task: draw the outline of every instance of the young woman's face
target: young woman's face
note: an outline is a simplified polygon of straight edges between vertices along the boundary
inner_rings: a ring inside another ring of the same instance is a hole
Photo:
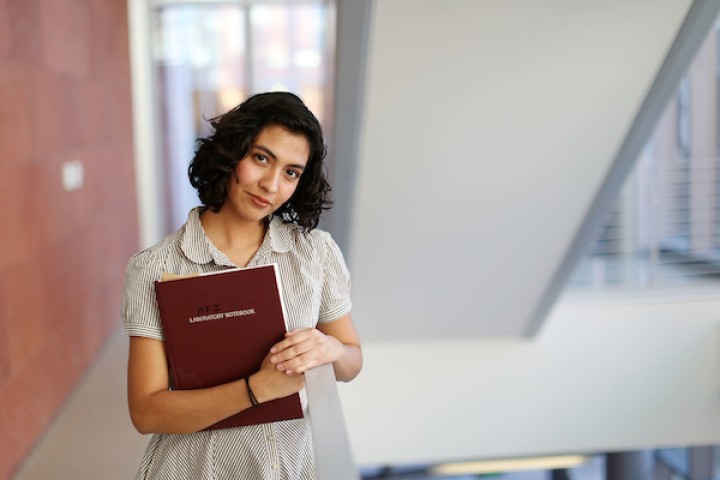
[[[228,195],[222,210],[228,208],[244,221],[259,222],[283,205],[294,194],[308,161],[310,150],[307,139],[302,135],[291,132],[281,126],[268,126],[263,129],[250,147],[248,153],[238,164],[235,170],[235,175],[231,175],[228,181]]]

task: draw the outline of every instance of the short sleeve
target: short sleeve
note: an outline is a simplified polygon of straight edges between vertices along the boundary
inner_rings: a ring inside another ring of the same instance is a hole
[[[145,251],[137,254],[130,259],[125,274],[125,282],[121,305],[121,312],[127,336],[139,336],[152,338],[160,340],[164,340],[155,293],[154,282],[160,279],[162,270],[162,261],[151,251]]]
[[[352,307],[350,295],[351,284],[350,275],[340,248],[327,232],[322,232],[323,264],[324,273],[323,278],[322,293],[318,323],[329,323],[342,317],[351,311]]]

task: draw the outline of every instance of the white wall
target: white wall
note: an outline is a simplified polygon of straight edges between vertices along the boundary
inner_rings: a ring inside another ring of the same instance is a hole
[[[364,342],[366,365],[358,380],[339,387],[355,457],[359,464],[409,463],[572,452],[596,452],[664,446],[720,443],[720,296],[606,301],[566,301],[556,306],[535,338],[521,338],[555,278],[615,163],[662,64],[692,5],[688,0],[503,0],[373,0],[364,106],[352,207],[348,257],[354,281],[354,316]]]
[[[354,278],[355,311],[365,340],[452,337],[471,335],[522,335],[588,211],[691,3],[686,0],[585,0],[501,1],[380,0],[373,2],[361,142],[353,204],[349,256]]]
[[[661,446],[720,444],[720,295],[684,297],[673,296],[646,299],[574,300],[561,302],[551,314],[543,331],[534,340],[475,338],[461,340],[369,342],[364,347],[366,363],[359,378],[339,388],[355,461],[363,466],[580,452],[588,453],[648,448]]]

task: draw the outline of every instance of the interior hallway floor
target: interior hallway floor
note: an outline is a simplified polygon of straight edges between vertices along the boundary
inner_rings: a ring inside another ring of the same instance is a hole
[[[131,424],[127,407],[126,385],[127,339],[121,325],[117,327],[106,343],[98,358],[82,379],[70,397],[61,408],[54,421],[13,478],[17,480],[32,480],[133,479],[150,436],[140,435]]]

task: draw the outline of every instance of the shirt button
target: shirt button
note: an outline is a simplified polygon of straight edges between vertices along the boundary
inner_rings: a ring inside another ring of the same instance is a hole
[[[273,470],[277,470],[278,469],[278,465],[274,463],[274,464],[271,465],[271,467]]]
[[[268,441],[274,441],[274,436],[272,434],[268,434],[266,438],[267,438]]]

